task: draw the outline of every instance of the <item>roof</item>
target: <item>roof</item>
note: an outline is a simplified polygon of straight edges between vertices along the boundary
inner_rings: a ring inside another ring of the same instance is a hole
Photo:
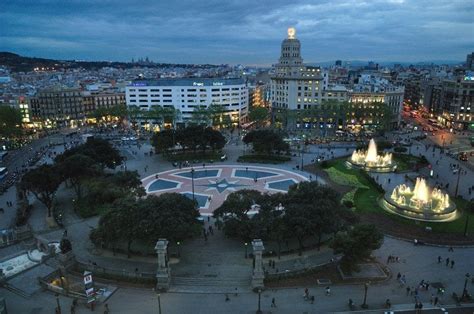
[[[168,79],[146,80],[133,80],[129,86],[213,86],[236,85],[244,85],[244,80],[240,78],[223,79],[219,78],[179,78],[175,79]]]

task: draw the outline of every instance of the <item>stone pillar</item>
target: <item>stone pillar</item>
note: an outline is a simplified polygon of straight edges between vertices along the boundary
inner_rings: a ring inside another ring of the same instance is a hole
[[[158,257],[158,265],[156,277],[157,278],[156,291],[165,291],[169,289],[171,276],[171,270],[168,264],[167,247],[169,242],[165,239],[159,239],[156,244],[155,249],[157,253]]]
[[[262,240],[260,239],[255,239],[252,241],[254,261],[254,265],[252,277],[252,288],[255,289],[260,289],[264,288],[264,274],[263,267],[262,254],[264,250],[264,246]]]

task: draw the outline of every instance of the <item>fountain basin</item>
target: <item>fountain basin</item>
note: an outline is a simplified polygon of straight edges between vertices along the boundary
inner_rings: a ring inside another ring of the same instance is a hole
[[[354,168],[363,169],[367,171],[376,172],[391,172],[395,171],[397,166],[395,162],[392,161],[392,153],[378,154],[376,145],[374,140],[371,138],[367,151],[359,150],[354,150],[350,158],[346,162],[347,168]]]

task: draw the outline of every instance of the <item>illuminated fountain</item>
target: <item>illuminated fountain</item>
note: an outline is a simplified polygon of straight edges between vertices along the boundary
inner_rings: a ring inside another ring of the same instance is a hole
[[[430,190],[424,178],[417,178],[413,190],[404,183],[395,187],[392,192],[387,192],[382,200],[382,204],[385,209],[391,212],[408,218],[425,221],[450,221],[457,218],[456,206],[450,199],[448,194],[436,188]]]
[[[357,167],[362,168],[368,171],[381,172],[390,172],[396,170],[396,164],[392,160],[392,154],[388,153],[381,155],[377,154],[377,149],[375,141],[371,138],[367,151],[361,150],[354,150],[350,158],[347,162],[348,165]]]

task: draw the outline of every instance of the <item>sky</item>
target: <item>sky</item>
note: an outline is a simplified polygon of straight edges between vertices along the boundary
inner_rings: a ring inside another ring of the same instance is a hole
[[[288,27],[296,27],[296,37],[301,41],[304,63],[314,63],[339,59],[411,62],[441,60],[465,60],[467,54],[474,51],[474,0],[295,0],[291,1],[273,0],[46,0],[0,0],[0,51],[8,51],[27,56],[66,59],[129,61],[133,58],[148,57],[155,62],[267,65],[278,62],[281,42],[286,36]]]

